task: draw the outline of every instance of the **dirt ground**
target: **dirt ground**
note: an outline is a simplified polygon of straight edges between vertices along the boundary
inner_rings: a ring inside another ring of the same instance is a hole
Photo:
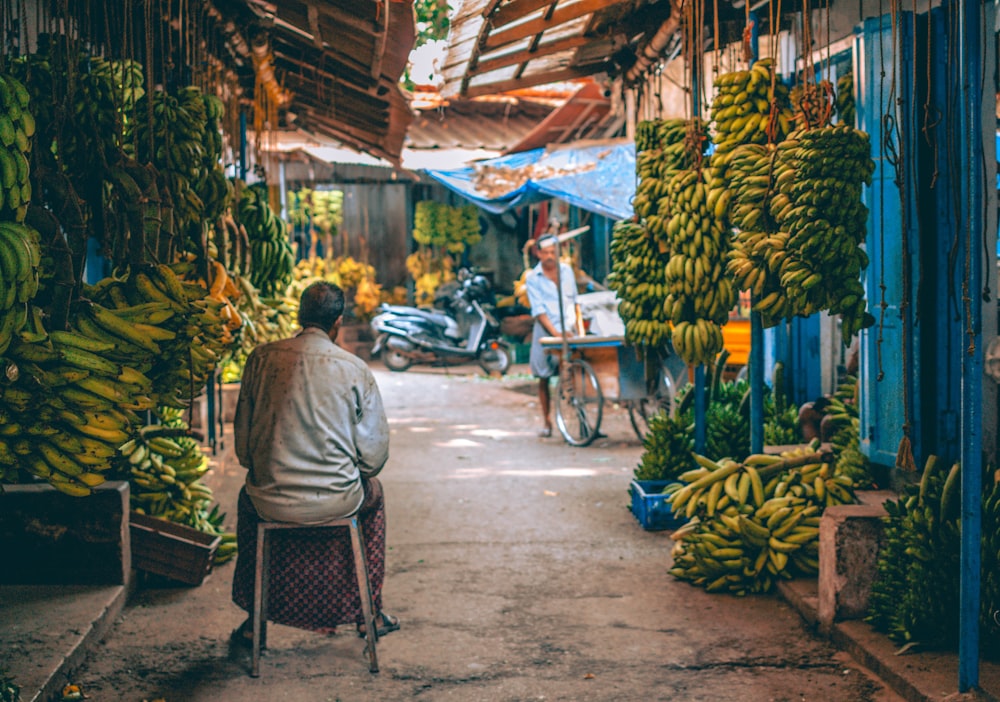
[[[147,584],[138,590],[110,634],[74,677],[92,702],[284,700],[292,701],[445,700],[513,702],[536,700],[767,702],[771,701],[890,702],[901,699],[848,656],[812,634],[781,598],[712,595],[669,577],[670,533],[643,531],[628,510],[628,482],[643,450],[622,409],[606,404],[601,438],[588,448],[571,448],[558,437],[539,440],[534,381],[518,365],[503,379],[485,378],[473,368],[415,370],[394,374],[373,363],[386,405],[392,432],[391,457],[382,474],[389,521],[385,609],[401,618],[403,628],[379,640],[380,674],[368,673],[362,642],[350,628],[330,637],[272,625],[259,679],[248,677],[248,657],[229,652],[228,634],[245,616],[229,599],[232,563],[217,568],[199,588]],[[225,433],[208,481],[225,510],[232,516],[243,472],[231,454],[232,433]]]

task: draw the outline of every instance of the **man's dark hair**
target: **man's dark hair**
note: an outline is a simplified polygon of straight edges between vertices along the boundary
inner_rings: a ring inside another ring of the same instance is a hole
[[[345,297],[342,289],[337,285],[327,281],[319,281],[308,286],[301,295],[298,313],[298,322],[302,328],[315,327],[328,332],[342,315],[345,307]]]

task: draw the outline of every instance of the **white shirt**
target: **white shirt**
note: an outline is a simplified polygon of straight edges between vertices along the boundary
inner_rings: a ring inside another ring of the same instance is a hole
[[[563,326],[561,326],[559,301],[560,297],[556,284],[546,276],[539,262],[526,277],[525,285],[531,309],[530,314],[534,318],[545,312],[555,328],[563,331],[575,329],[575,310],[577,287],[572,267],[560,261],[560,278],[562,306],[565,317]]]
[[[365,363],[331,341],[323,330],[307,327],[295,337],[259,346],[249,355],[244,369],[234,421],[235,452],[241,464],[248,470],[246,490],[259,515],[266,520],[311,524],[351,515],[359,508],[364,498],[361,477],[375,476],[388,459],[389,431],[381,397],[373,375]]]

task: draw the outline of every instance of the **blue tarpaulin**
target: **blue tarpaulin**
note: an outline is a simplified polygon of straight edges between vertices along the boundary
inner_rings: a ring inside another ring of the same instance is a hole
[[[630,140],[608,140],[597,142],[584,142],[547,149],[537,149],[478,162],[472,166],[448,170],[426,170],[430,176],[485,210],[500,213],[512,208],[552,198],[558,198],[582,209],[614,219],[624,219],[633,216],[631,201],[635,193],[636,180],[634,143]],[[476,189],[480,174],[489,170],[493,177],[481,179],[493,183],[489,190]],[[517,183],[516,187],[497,195],[496,183],[509,180]]]

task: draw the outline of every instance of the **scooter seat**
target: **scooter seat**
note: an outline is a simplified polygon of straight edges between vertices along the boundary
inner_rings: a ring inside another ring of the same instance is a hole
[[[392,305],[383,305],[382,309],[393,314],[402,315],[415,316],[425,319],[434,324],[443,327],[447,327],[452,320],[447,315],[415,307]]]

